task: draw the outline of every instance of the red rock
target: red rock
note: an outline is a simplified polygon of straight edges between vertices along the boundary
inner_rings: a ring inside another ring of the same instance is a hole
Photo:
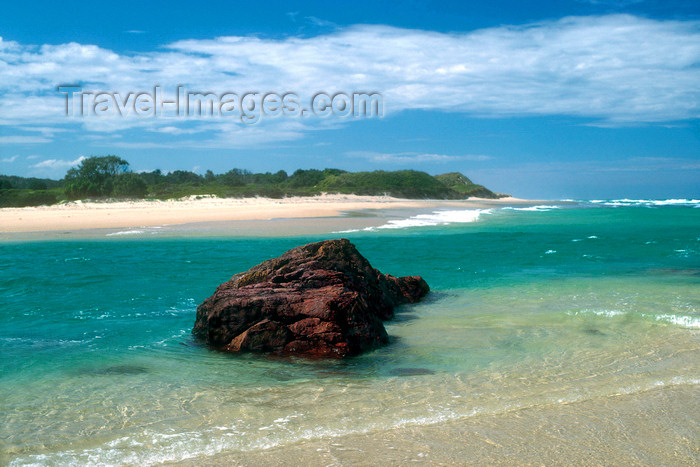
[[[198,306],[193,335],[215,348],[226,351],[255,351],[343,357],[356,354],[389,342],[382,321],[392,318],[395,306],[419,301],[429,290],[427,283],[419,276],[395,277],[381,273],[373,268],[347,239],[339,239],[314,243],[295,248],[277,258],[266,261],[245,272],[237,274],[216,289],[215,293]]]

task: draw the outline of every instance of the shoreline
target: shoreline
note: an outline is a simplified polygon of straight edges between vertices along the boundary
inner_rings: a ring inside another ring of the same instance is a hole
[[[332,218],[352,219],[347,213],[360,212],[354,218],[369,218],[388,210],[418,210],[448,208],[477,209],[510,206],[525,206],[541,204],[545,201],[512,198],[490,199],[471,198],[464,200],[420,200],[396,198],[386,196],[320,195],[312,197],[294,197],[278,199],[264,198],[240,198],[194,197],[164,201],[156,200],[85,202],[80,201],[48,206],[0,209],[0,233],[9,235],[64,233],[103,231],[111,229],[156,228],[210,223]]]
[[[226,452],[160,464],[169,466],[222,465],[288,465],[290,458],[304,465],[358,465],[371,458],[373,464],[396,465],[415,462],[434,465],[457,465],[466,462],[475,465],[515,464],[520,465],[568,465],[574,460],[589,465],[689,465],[697,461],[700,450],[691,440],[697,435],[697,424],[687,413],[687,408],[696,402],[699,392],[698,385],[683,385],[657,387],[638,392],[614,394],[573,402],[548,405],[535,405],[517,409],[424,425],[409,425],[392,429],[330,437],[321,436],[291,444],[244,452]]]

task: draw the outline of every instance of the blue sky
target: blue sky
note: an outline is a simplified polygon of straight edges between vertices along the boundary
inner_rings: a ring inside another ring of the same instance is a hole
[[[593,0],[426,2],[266,2],[131,2],[10,2],[4,5],[0,23],[0,173],[59,178],[83,156],[115,153],[130,161],[134,170],[186,170],[222,172],[234,167],[258,171],[335,167],[351,170],[415,168],[434,174],[458,170],[493,189],[523,197],[560,198],[639,198],[700,197],[700,3],[693,1]],[[177,84],[213,92],[296,92],[304,100],[317,92],[379,91],[384,99],[384,117],[371,119],[275,117],[250,126],[232,118],[65,117],[65,97],[56,91],[57,84],[80,83],[85,90],[129,93],[149,90],[156,84],[172,95]]]

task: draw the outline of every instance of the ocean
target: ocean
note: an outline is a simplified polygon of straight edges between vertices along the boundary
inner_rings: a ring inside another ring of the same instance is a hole
[[[188,461],[196,463],[225,454],[234,458],[275,451],[281,457],[306,443],[334,445],[332,440],[409,429],[428,429],[540,408],[552,411],[622,395],[637,395],[663,388],[676,388],[697,396],[700,374],[700,200],[594,200],[511,208],[434,210],[387,219],[383,224],[304,236],[233,237],[204,235],[196,237],[161,236],[156,229],[131,229],[101,238],[0,242],[0,465],[148,465]],[[190,336],[197,305],[233,275],[305,242],[348,237],[376,269],[394,275],[422,275],[431,287],[431,294],[420,304],[401,307],[393,320],[385,323],[392,342],[387,346],[347,360],[310,360],[292,357],[222,354],[201,345]],[[678,437],[697,441],[700,410],[696,402],[666,423],[683,428]],[[396,453],[396,463],[431,459],[423,446],[415,452]],[[681,459],[699,461],[693,444],[679,447]],[[585,420],[585,410],[571,416]],[[367,445],[368,452],[387,447]],[[504,438],[519,436],[516,428]]]

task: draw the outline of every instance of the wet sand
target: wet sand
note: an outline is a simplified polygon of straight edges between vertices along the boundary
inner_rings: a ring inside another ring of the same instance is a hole
[[[659,465],[697,465],[700,461],[700,389],[695,385],[680,385],[658,388],[634,394],[621,394],[572,403],[529,407],[504,413],[479,415],[464,419],[426,426],[412,426],[380,432],[314,440],[287,446],[245,453],[227,453],[207,458],[199,458],[169,465],[187,466],[202,465],[400,465],[419,464],[442,465]]]

